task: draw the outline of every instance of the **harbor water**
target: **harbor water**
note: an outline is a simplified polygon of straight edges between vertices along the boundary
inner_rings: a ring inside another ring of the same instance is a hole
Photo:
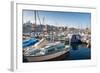
[[[84,47],[79,45],[75,45],[70,47],[70,51],[66,53],[62,59],[59,59],[55,60],[57,59],[53,60],[47,60],[50,61],[64,61],[77,60],[87,60],[91,59],[91,48]],[[23,62],[30,62],[25,59],[23,59]],[[43,62],[42,60],[41,62]],[[45,60],[44,62],[46,62]]]
[[[65,58],[62,60],[82,60],[91,59],[91,49],[90,48],[86,48],[80,47],[82,48],[73,48],[68,52],[70,53],[66,54]]]

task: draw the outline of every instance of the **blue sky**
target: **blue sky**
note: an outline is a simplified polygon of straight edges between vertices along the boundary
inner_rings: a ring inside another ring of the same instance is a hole
[[[58,26],[63,26],[76,27],[80,28],[81,27],[82,28],[83,26],[83,28],[92,26],[91,25],[91,13],[84,13],[80,12],[82,13],[78,12],[63,12],[49,11],[38,11],[39,16],[42,24],[43,22],[43,17],[44,19],[44,26],[46,24]],[[34,20],[34,11],[32,10],[23,10],[23,22],[26,23],[27,21],[31,21],[32,23],[36,22]],[[39,20],[37,17],[37,22],[39,25]]]

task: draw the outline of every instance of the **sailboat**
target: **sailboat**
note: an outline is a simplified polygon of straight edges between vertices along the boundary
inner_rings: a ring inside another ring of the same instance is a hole
[[[30,49],[25,52],[24,53],[23,55],[25,59],[29,62],[35,62],[44,61],[53,60],[62,59],[65,55],[65,54],[69,52],[70,48],[69,44],[67,45],[68,44],[64,45],[66,44],[59,42],[61,41],[57,42],[52,41],[54,42],[50,42],[45,38],[43,38],[37,42],[33,45],[33,44],[29,46],[31,46]],[[36,15],[35,16],[35,21],[36,19]],[[36,10],[35,13],[36,14]],[[39,15],[38,16],[39,18]]]

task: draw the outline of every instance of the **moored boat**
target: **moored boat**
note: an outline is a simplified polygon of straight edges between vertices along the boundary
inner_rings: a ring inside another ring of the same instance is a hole
[[[23,56],[30,62],[32,62],[37,61],[35,62],[39,61],[43,61],[50,60],[57,58],[59,58],[64,55],[68,52],[69,52],[70,48],[69,50],[69,45],[66,45],[66,46],[63,44],[59,42],[55,42],[57,43],[51,43],[47,44],[44,48],[38,49],[33,49],[33,52],[32,50],[28,53],[25,55]]]

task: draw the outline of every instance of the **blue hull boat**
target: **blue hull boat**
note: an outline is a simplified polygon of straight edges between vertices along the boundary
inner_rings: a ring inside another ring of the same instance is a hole
[[[23,48],[25,48],[29,46],[31,46],[37,43],[38,41],[39,43],[39,40],[34,38],[29,38],[31,39],[24,40],[23,43]]]

